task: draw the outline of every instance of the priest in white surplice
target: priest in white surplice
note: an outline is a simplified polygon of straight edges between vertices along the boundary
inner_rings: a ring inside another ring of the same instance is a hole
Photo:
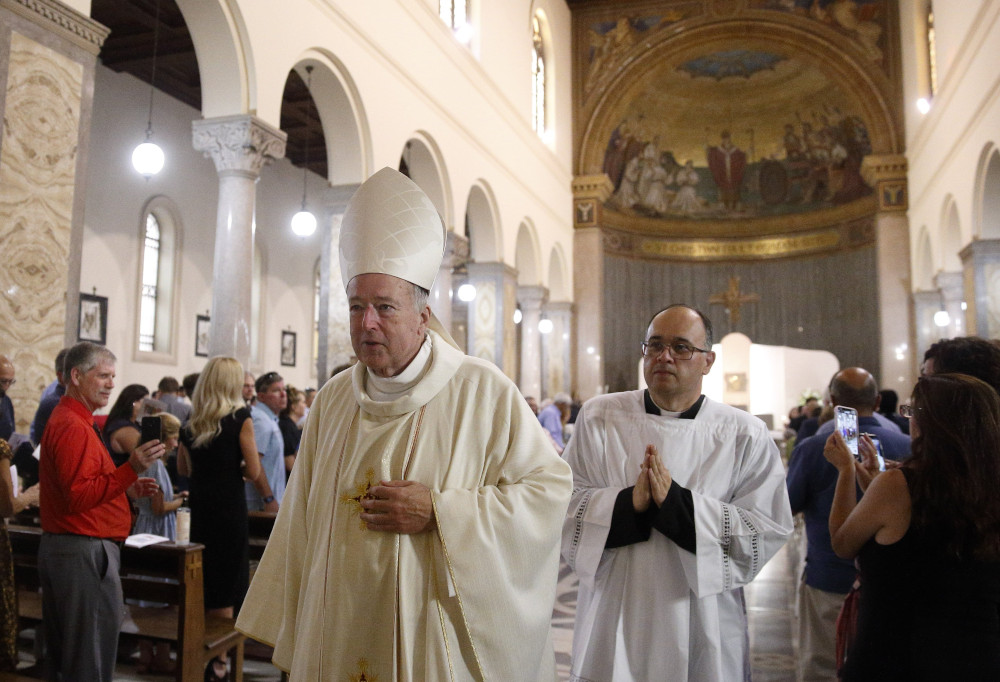
[[[700,312],[686,306],[671,306],[653,317],[642,345],[644,375],[649,389],[599,396],[584,404],[564,455],[574,472],[574,493],[563,528],[563,554],[580,579],[573,645],[572,680],[583,682],[645,682],[650,680],[737,682],[750,677],[746,609],[742,591],[792,532],[792,520],[779,453],[763,422],[742,411],[710,400],[701,394],[702,379],[714,364],[710,322]]]
[[[317,394],[306,423],[298,455],[275,526],[237,622],[239,630],[274,646],[273,661],[295,680],[369,680],[411,682],[458,680],[531,681],[556,679],[549,629],[557,582],[560,528],[571,492],[571,471],[552,449],[543,430],[514,384],[492,364],[463,354],[429,327],[435,323],[425,300],[442,260],[445,233],[434,206],[414,183],[392,169],[382,169],[361,186],[347,207],[341,228],[340,261],[349,303],[352,345],[359,361],[352,370],[335,375]]]

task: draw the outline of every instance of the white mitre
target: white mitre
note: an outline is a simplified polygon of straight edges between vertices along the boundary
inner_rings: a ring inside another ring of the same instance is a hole
[[[345,289],[355,276],[368,273],[389,274],[430,290],[441,265],[445,243],[445,228],[436,208],[418,185],[396,170],[386,167],[374,174],[361,185],[349,201],[342,220],[339,248],[341,272]]]

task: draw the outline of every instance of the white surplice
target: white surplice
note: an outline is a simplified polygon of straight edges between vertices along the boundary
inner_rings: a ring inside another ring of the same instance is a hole
[[[574,473],[574,493],[563,528],[563,555],[580,579],[573,647],[572,679],[584,682],[645,682],[650,680],[738,682],[749,675],[746,612],[741,587],[749,583],[792,532],[792,520],[779,453],[763,422],[746,413],[706,398],[694,419],[646,414],[643,390],[594,397],[583,406],[564,454]],[[655,444],[674,481],[692,492],[696,535],[696,555],[683,549],[654,528],[648,541],[605,550],[616,497],[622,489],[634,485],[649,443]]]
[[[242,632],[274,646],[274,662],[296,681],[373,679],[406,682],[457,680],[555,680],[554,657],[549,632],[558,574],[560,529],[571,491],[571,472],[557,455],[515,385],[492,364],[463,355],[431,332],[432,352],[425,371],[413,389],[393,401],[376,401],[368,394],[366,369],[360,365],[331,379],[316,395],[276,524],[236,625]],[[432,490],[436,529],[412,535],[368,531],[359,520],[359,501],[368,486],[390,478],[421,482]]]

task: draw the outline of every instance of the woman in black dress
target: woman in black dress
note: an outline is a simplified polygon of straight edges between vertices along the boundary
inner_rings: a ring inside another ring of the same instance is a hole
[[[270,496],[271,492],[257,452],[251,415],[242,398],[244,372],[240,363],[234,358],[214,357],[206,363],[193,393],[191,419],[182,432],[178,455],[178,470],[181,475],[190,477],[189,503],[191,511],[190,540],[204,545],[203,560],[204,601],[207,614],[232,618],[239,608],[248,588],[249,576],[248,525],[244,478],[251,480],[262,497]],[[225,662],[217,659],[206,669],[206,680],[226,679]]]
[[[857,630],[841,674],[844,681],[1000,680],[1000,494],[1000,397],[987,383],[959,373],[923,376],[914,387],[912,404],[899,411],[911,417],[912,455],[900,468],[878,474],[873,443],[863,435],[860,445],[864,463],[857,463],[836,431],[827,442],[823,453],[839,472],[829,523],[834,551],[843,558],[858,558],[861,580]],[[856,503],[855,477],[867,490]]]

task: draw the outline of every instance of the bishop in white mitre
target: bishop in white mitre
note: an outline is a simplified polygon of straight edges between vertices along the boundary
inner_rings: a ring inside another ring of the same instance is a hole
[[[434,207],[418,186],[396,171],[384,168],[366,181],[350,201],[341,224],[340,263],[349,302],[352,344],[359,363],[334,377],[317,393],[306,423],[298,455],[275,526],[237,622],[237,629],[274,647],[273,661],[295,680],[352,680],[416,682],[455,680],[535,681],[556,679],[549,629],[558,576],[560,527],[572,489],[569,467],[558,457],[516,386],[492,364],[463,354],[436,330],[426,299],[442,260],[445,231]]]

